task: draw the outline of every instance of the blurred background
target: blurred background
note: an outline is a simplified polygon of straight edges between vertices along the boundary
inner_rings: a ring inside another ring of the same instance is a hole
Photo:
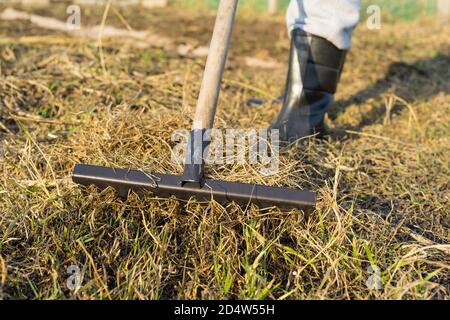
[[[377,5],[381,7],[385,19],[404,19],[409,20],[416,19],[423,16],[435,16],[440,15],[444,16],[448,15],[448,0],[399,0],[395,1],[383,0],[362,0],[362,9],[364,12],[369,5]],[[197,6],[203,6],[213,9],[217,7],[220,0],[113,0],[113,3],[123,5],[141,5],[148,8],[165,6],[170,5]],[[267,13],[270,14],[283,13],[289,3],[289,0],[242,0],[238,3],[241,7],[245,7],[257,13],[263,14]],[[105,4],[108,0],[76,0],[72,1],[48,0],[1,0],[0,4],[19,4],[37,6],[44,6],[50,3],[59,3],[63,2],[67,3],[71,2],[83,5],[100,5]]]

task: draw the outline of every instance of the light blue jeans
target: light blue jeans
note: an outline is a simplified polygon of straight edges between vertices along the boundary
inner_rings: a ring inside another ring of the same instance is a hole
[[[326,39],[342,50],[348,50],[351,46],[351,37],[354,29],[359,21],[360,13],[361,0],[291,0],[286,13],[286,22],[289,33],[295,28],[299,28],[309,33]]]

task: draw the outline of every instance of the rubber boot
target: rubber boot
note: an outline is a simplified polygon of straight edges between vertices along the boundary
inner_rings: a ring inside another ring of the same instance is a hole
[[[324,129],[324,116],[332,103],[345,59],[346,51],[339,49],[325,39],[307,33],[300,29],[294,29],[291,34],[291,45],[288,72],[282,108],[276,120],[268,129],[278,129],[280,134],[280,142],[290,142],[315,133],[323,134]]]

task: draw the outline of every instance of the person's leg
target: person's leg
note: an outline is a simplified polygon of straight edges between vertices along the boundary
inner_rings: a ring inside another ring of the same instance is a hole
[[[361,0],[291,0],[286,13],[286,22],[289,33],[298,28],[312,35],[324,38],[335,45],[338,49],[347,50],[351,48],[351,39],[352,33],[359,20],[360,12],[360,4]]]
[[[269,128],[280,130],[280,139],[284,141],[291,141],[323,130],[323,122],[324,116],[332,102],[344,62],[346,52],[350,47],[352,33],[359,19],[360,0],[291,0],[286,16],[286,21],[291,37],[291,47],[288,73],[282,109],[276,120]]]

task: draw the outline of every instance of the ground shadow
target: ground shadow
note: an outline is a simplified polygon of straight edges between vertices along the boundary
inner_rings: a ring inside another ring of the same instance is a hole
[[[442,92],[450,93],[450,54],[439,54],[434,57],[429,59],[421,59],[409,64],[402,62],[398,62],[392,63],[384,77],[380,79],[372,85],[356,93],[346,100],[340,100],[336,101],[329,113],[330,120],[335,120],[351,106],[363,105],[373,98],[380,101],[370,111],[362,115],[362,119],[357,126],[344,126],[343,130],[360,130],[362,127],[380,122],[382,120],[386,110],[385,105],[381,99],[385,95],[391,93],[396,95],[408,101],[427,100]],[[398,112],[398,109],[391,112]]]

